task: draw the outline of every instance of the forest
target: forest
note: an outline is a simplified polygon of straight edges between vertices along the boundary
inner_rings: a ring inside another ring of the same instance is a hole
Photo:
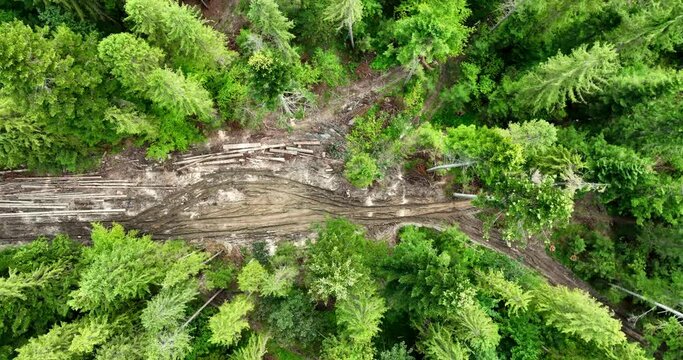
[[[220,139],[254,143],[271,136],[311,135],[324,151],[321,160],[313,150],[285,147],[276,160],[292,167],[289,180],[311,177],[305,170],[325,162],[339,198],[381,193],[390,198],[398,185],[419,195],[435,189],[445,201],[472,204],[483,241],[471,238],[463,223],[433,227],[404,223],[392,237],[360,224],[372,217],[372,197],[356,205],[368,207],[368,215],[328,213],[324,221],[312,222],[303,242],[273,239],[231,243],[227,230],[222,241],[159,237],[166,228],[125,228],[112,217],[73,218],[52,213],[59,223],[85,222],[89,237],[55,231],[28,242],[0,243],[0,359],[380,359],[683,359],[683,3],[679,0],[103,0],[0,0],[0,178],[6,183],[20,179],[59,179],[102,171],[116,157],[148,169],[205,177],[189,168],[203,151]],[[546,274],[548,268],[496,250],[486,242],[500,242],[520,255],[540,247],[557,268],[567,269],[584,287],[571,287]],[[26,215],[34,204],[6,192],[0,182],[0,221]],[[219,173],[235,171],[244,163],[229,159]],[[367,90],[362,86],[384,77],[397,80]],[[360,88],[371,97],[337,99]],[[299,152],[315,160],[294,159]],[[32,228],[35,217],[21,225]]]

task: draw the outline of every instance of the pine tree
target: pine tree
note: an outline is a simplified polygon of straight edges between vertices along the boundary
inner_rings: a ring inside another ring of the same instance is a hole
[[[605,306],[599,303],[584,292],[577,289],[571,290],[563,286],[555,286],[543,285],[534,291],[534,305],[536,309],[542,316],[547,325],[555,327],[563,333],[575,336],[586,342],[593,343],[601,349],[608,349],[613,346],[623,344],[626,340],[625,336],[621,331],[621,323],[612,317]]]
[[[292,21],[287,19],[281,12],[277,3],[273,0],[252,0],[247,15],[253,26],[264,38],[275,45],[277,49],[289,59],[294,59],[297,53],[291,48],[290,41],[295,37],[290,31],[294,25]]]
[[[398,12],[402,16],[393,24],[392,31],[397,43],[396,57],[400,64],[408,67],[413,72],[423,67],[431,67],[431,63],[435,61],[441,62],[450,57],[456,56],[461,53],[470,30],[463,23],[470,13],[464,0],[430,0],[428,1],[410,1],[401,6]]]
[[[596,43],[589,49],[584,45],[574,49],[570,55],[559,54],[549,59],[523,76],[512,85],[512,93],[516,106],[520,111],[534,114],[544,111],[551,112],[565,109],[567,101],[576,102],[585,102],[584,96],[602,91],[601,85],[605,85],[608,81],[609,77],[615,73],[619,67],[617,53],[612,45]]]
[[[159,284],[164,278],[167,259],[163,259],[156,251],[157,245],[148,237],[137,238],[135,232],[126,233],[121,225],[116,224],[109,230],[98,224],[94,224],[91,236],[94,245],[85,249],[83,255],[88,267],[84,269],[79,284],[79,288],[72,293],[72,299],[68,302],[72,308],[84,311],[96,311],[111,312],[124,306],[127,301],[141,298],[148,294],[153,284]]]
[[[246,345],[238,349],[230,356],[230,360],[262,360],[267,352],[267,345],[270,338],[269,334],[264,335],[260,333],[255,333],[250,336],[248,341]]]
[[[348,298],[338,302],[336,305],[336,311],[337,323],[345,328],[342,333],[347,336],[356,343],[370,343],[372,339],[380,330],[379,325],[384,313],[387,309],[384,300],[369,289],[353,289],[355,290]]]
[[[54,326],[48,333],[32,339],[25,345],[17,349],[17,360],[25,360],[46,359],[65,360],[78,358],[85,355],[91,354],[96,346],[103,344],[112,334],[112,325],[108,323],[106,319],[102,317],[86,317],[76,322]]]
[[[455,317],[457,325],[456,330],[456,336],[467,343],[474,353],[481,354],[495,354],[495,350],[499,343],[501,338],[498,332],[498,327],[475,300],[466,295],[461,301]]]
[[[16,270],[10,269],[8,278],[0,277],[0,299],[4,302],[8,302],[13,299],[27,300],[26,291],[38,288],[44,287],[46,283],[53,280],[58,277],[65,269],[57,265],[52,266],[42,266],[31,273],[27,274],[23,273],[17,273]]]
[[[113,126],[103,119],[103,112],[108,107],[113,88],[103,82],[104,69],[101,63],[92,59],[96,57],[97,39],[95,35],[81,36],[63,25],[50,32],[47,28],[32,29],[19,21],[0,23],[0,32],[4,33],[0,41],[0,88],[0,140],[7,140],[0,151],[0,167],[28,166],[33,169],[81,169],[93,160],[98,145],[116,142],[121,138],[113,131]]]
[[[249,328],[249,324],[245,316],[254,309],[254,304],[250,299],[243,295],[237,295],[237,296],[221,305],[218,313],[210,318],[209,323],[209,327],[212,334],[209,342],[226,346],[232,346],[240,340],[242,331]]]
[[[363,13],[363,0],[341,0],[339,1],[334,1],[330,3],[325,11],[326,15],[325,19],[339,24],[337,31],[345,27],[348,31],[352,47],[355,47],[353,32],[353,28],[354,24],[362,19]]]
[[[505,301],[505,305],[508,307],[510,314],[517,314],[521,312],[526,312],[533,297],[530,293],[526,292],[516,283],[505,279],[504,274],[500,271],[489,270],[488,274],[480,273],[479,272],[478,277],[485,291],[490,292],[492,295]]]
[[[163,52],[130,34],[122,33],[109,36],[99,43],[99,57],[111,70],[112,74],[119,80],[126,89],[151,101],[163,109],[172,111],[183,116],[195,115],[205,121],[210,121],[213,115],[213,106],[210,94],[196,81],[190,78],[186,78],[181,72],[176,72],[160,66],[164,56]]]
[[[428,359],[441,360],[465,360],[469,358],[467,350],[456,340],[451,330],[440,324],[430,324],[430,325],[424,340],[420,341],[420,348],[422,352]]]
[[[225,35],[213,29],[205,24],[197,10],[186,5],[167,0],[127,0],[124,8],[128,14],[127,20],[133,22],[133,32],[146,35],[148,40],[151,44],[161,48],[169,55],[175,65],[198,70],[227,65],[234,55],[225,47],[227,42]]]
[[[265,282],[261,285],[261,294],[265,296],[282,297],[287,297],[293,287],[295,278],[298,273],[298,269],[292,266],[283,266],[274,270],[274,272],[267,277]]]
[[[607,38],[616,44],[621,56],[636,63],[640,61],[654,63],[659,57],[668,53],[675,53],[677,47],[683,43],[683,4],[676,1],[669,2],[647,1],[643,4],[635,4],[630,11],[625,13],[620,25],[610,32]]]
[[[240,290],[249,293],[257,293],[261,291],[263,285],[267,280],[269,275],[266,269],[256,260],[252,259],[243,267],[238,276],[238,286]]]

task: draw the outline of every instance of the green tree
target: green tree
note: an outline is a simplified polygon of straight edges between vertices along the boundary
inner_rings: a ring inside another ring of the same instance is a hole
[[[356,343],[345,338],[341,338],[333,336],[323,340],[320,358],[322,360],[335,360],[339,359],[360,360],[372,360],[374,357],[374,349],[370,343]]]
[[[342,0],[340,1],[334,1],[328,4],[326,11],[326,20],[339,24],[338,29],[347,28],[352,47],[355,47],[353,32],[353,28],[354,24],[362,19],[363,15],[363,0]]]
[[[606,84],[611,76],[619,69],[619,65],[617,53],[612,45],[596,43],[589,49],[584,45],[574,49],[570,55],[559,53],[525,74],[512,85],[512,93],[515,103],[519,110],[534,114],[544,111],[550,112],[563,110],[566,106],[567,101],[576,102],[585,102],[585,96],[598,92],[602,90],[600,86]]]
[[[185,4],[180,4],[167,0],[127,0],[124,8],[128,14],[127,20],[134,24],[132,28],[136,33],[146,35],[148,40],[152,45],[162,48],[170,57],[175,65],[190,69],[200,70],[227,65],[234,55],[226,48],[227,40],[225,35],[213,29],[206,24],[197,10]]]
[[[75,358],[92,353],[95,347],[103,343],[108,339],[112,332],[111,325],[103,318],[90,317],[79,320],[78,322],[59,325],[52,328],[47,334],[31,339],[28,343],[17,350],[18,355],[15,359],[22,360],[47,359],[62,360],[66,360]]]
[[[456,313],[455,320],[457,324],[456,331],[456,337],[466,342],[474,353],[482,355],[486,354],[492,357],[495,357],[495,350],[499,343],[501,338],[498,332],[498,327],[477,302],[468,296],[461,300],[460,306]]]
[[[521,286],[514,282],[505,279],[504,274],[500,271],[489,270],[487,274],[479,273],[478,277],[482,285],[483,290],[491,293],[494,297],[499,298],[504,301],[511,314],[517,314],[527,310],[532,299],[532,295],[521,288]]]
[[[557,142],[557,131],[553,125],[544,120],[536,120],[527,121],[520,123],[510,123],[508,131],[513,143],[521,145],[525,153],[533,155],[545,151]]]
[[[91,235],[93,245],[83,250],[83,262],[88,265],[82,272],[78,289],[72,292],[69,304],[72,308],[84,311],[97,311],[112,312],[125,304],[127,300],[140,299],[150,292],[150,287],[156,283],[160,283],[164,276],[164,260],[155,251],[156,245],[152,242],[150,237],[137,238],[135,232],[126,233],[121,225],[115,225],[109,230],[98,224],[93,224],[93,229]]]
[[[631,108],[630,112],[616,119],[605,130],[607,139],[614,143],[629,147],[648,157],[658,160],[680,172],[683,171],[683,144],[679,141],[683,133],[683,110],[679,105],[682,99],[680,94],[670,94],[640,103]]]
[[[238,295],[229,301],[221,305],[218,313],[210,318],[209,323],[209,327],[211,331],[211,335],[209,342],[226,346],[231,346],[235,344],[240,340],[242,331],[249,328],[249,324],[246,318],[247,314],[253,310],[255,305],[249,298],[243,295]]]
[[[281,12],[277,3],[273,0],[252,0],[247,15],[253,26],[264,38],[274,44],[276,48],[290,60],[297,57],[296,52],[291,48],[290,41],[295,37],[290,31],[294,25],[292,21],[287,19]]]
[[[109,36],[99,43],[99,57],[111,70],[112,74],[119,80],[126,89],[151,101],[163,109],[171,111],[184,116],[195,115],[201,120],[210,121],[213,113],[211,96],[198,82],[190,78],[186,78],[182,73],[160,67],[165,54],[159,49],[148,45],[145,41],[130,34],[122,33]]]
[[[238,276],[238,285],[240,290],[251,294],[260,292],[265,281],[266,282],[269,275],[266,269],[256,260],[252,259],[243,267]]]
[[[412,72],[423,66],[430,67],[432,62],[436,61],[441,62],[450,57],[459,55],[462,51],[470,30],[463,24],[470,13],[464,0],[429,0],[427,1],[408,1],[402,4],[398,10],[400,17],[393,25],[392,32],[396,40],[397,45],[395,51],[396,58],[400,64],[408,67]]]
[[[588,343],[592,343],[601,349],[608,350],[613,346],[622,344],[626,342],[625,336],[621,331],[621,323],[612,317],[605,306],[599,303],[584,292],[576,289],[571,290],[563,286],[552,286],[544,285],[534,291],[534,305],[536,309],[542,316],[547,325],[555,327],[563,333],[575,336]]]
[[[255,333],[250,336],[248,341],[246,345],[236,350],[230,357],[231,360],[261,360],[266,355],[267,351],[267,344],[270,338],[269,334],[263,335],[259,333]]]
[[[51,32],[46,28],[33,29],[18,21],[0,23],[0,29],[4,35],[0,41],[0,138],[7,141],[0,151],[0,167],[14,167],[25,165],[33,169],[44,169],[66,168],[73,171],[90,165],[97,153],[97,146],[116,142],[122,138],[115,133],[110,123],[104,120],[102,114],[109,105],[112,89],[103,81],[104,69],[100,62],[95,61],[97,40],[94,34],[82,36],[63,26]]]
[[[455,339],[453,332],[449,329],[437,323],[438,324],[430,324],[426,337],[420,344],[421,351],[423,352],[428,359],[441,360],[464,360],[469,358],[467,350]]]
[[[381,174],[374,159],[366,153],[362,152],[351,155],[353,156],[345,163],[345,168],[344,175],[349,182],[356,187],[363,188],[370,186]]]
[[[647,1],[642,4],[634,5],[623,12],[623,18],[619,26],[612,30],[607,37],[619,47],[621,56],[636,62],[640,61],[653,62],[660,56],[669,53],[676,53],[676,47],[683,43],[683,5],[677,2],[669,3],[661,3],[657,1]]]
[[[380,330],[379,326],[383,315],[387,309],[384,300],[368,289],[355,290],[349,297],[340,301],[336,305],[336,311],[337,323],[344,327],[343,334],[356,343],[370,343],[372,339]]]
[[[0,308],[0,347],[20,345],[28,337],[38,334],[45,334],[57,321],[66,320],[70,315],[70,308],[66,303],[72,290],[76,285],[80,269],[79,262],[82,247],[65,236],[58,236],[50,241],[44,238],[39,238],[29,244],[16,248],[10,248],[0,251],[0,296],[2,304]]]

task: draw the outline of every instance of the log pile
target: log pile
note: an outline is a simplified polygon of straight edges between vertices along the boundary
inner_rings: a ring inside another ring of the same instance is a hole
[[[272,144],[252,143],[228,144],[223,145],[223,151],[215,153],[185,156],[174,162],[177,167],[176,170],[183,170],[192,167],[220,166],[234,164],[242,164],[248,159],[264,160],[283,163],[288,159],[299,156],[316,157],[316,150],[309,147],[318,147],[322,144],[318,141],[295,141],[289,144],[283,143]]]
[[[119,205],[129,198],[128,191],[132,189],[142,189],[153,188],[164,189],[169,187],[157,185],[142,185],[129,180],[120,180],[106,179],[98,175],[89,175],[85,176],[39,177],[19,177],[4,179],[0,184],[0,219],[15,218],[33,218],[51,216],[70,216],[125,213],[126,209]]]

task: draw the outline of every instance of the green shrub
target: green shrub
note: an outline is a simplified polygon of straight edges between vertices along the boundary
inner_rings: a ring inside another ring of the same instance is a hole
[[[350,159],[346,162],[344,175],[355,187],[362,188],[368,187],[370,185],[381,176],[381,174],[374,159],[366,153],[360,153],[352,155]]]
[[[318,48],[315,52],[312,60],[315,68],[320,74],[320,80],[329,86],[334,87],[342,85],[346,83],[348,79],[345,69],[338,56],[332,50],[325,50]]]

